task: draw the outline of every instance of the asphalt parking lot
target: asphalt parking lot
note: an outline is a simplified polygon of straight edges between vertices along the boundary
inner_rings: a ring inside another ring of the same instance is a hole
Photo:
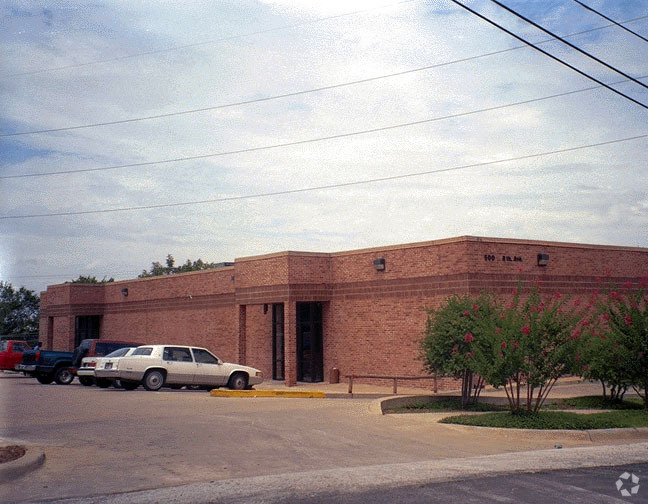
[[[533,450],[553,450],[558,443],[563,448],[609,444],[611,440],[561,433],[546,433],[540,436],[484,431],[476,432],[436,423],[436,414],[379,416],[369,399],[216,398],[203,391],[129,391],[80,386],[41,385],[35,380],[18,376],[0,378],[0,395],[3,399],[0,438],[42,448],[48,457],[43,467],[16,482],[1,486],[3,503],[87,496],[248,478],[366,467],[469,457]],[[633,440],[618,438],[612,443],[626,443]],[[300,483],[308,486],[308,478]]]

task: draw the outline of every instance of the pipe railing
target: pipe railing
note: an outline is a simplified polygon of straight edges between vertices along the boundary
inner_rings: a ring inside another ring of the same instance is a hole
[[[393,393],[397,395],[397,384],[398,380],[421,380],[425,379],[434,381],[433,388],[433,392],[437,394],[437,378],[436,373],[434,375],[418,376],[405,376],[383,375],[366,374],[366,375],[357,374],[345,375],[348,379],[348,393],[353,394],[353,385],[354,379],[374,379],[393,380]]]

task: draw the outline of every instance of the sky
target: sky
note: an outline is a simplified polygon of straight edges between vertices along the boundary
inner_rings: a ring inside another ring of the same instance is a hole
[[[38,292],[81,275],[130,279],[171,253],[179,263],[188,259],[215,262],[288,250],[332,252],[448,238],[465,235],[648,247],[648,109],[610,90],[528,46],[448,0],[371,1],[223,0],[53,1],[5,0],[0,7],[0,280]],[[506,0],[505,4],[613,67],[608,68],[547,35],[488,0],[462,0],[467,5],[585,73],[641,103],[648,104],[648,90],[630,79],[648,76],[648,43],[569,0]],[[644,0],[587,0],[587,4],[648,39],[648,6]]]

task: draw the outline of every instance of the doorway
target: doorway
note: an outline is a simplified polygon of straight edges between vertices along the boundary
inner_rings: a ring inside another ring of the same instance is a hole
[[[308,382],[319,382],[323,381],[323,337],[322,306],[322,302],[299,302],[296,304],[297,318],[297,380]]]
[[[273,380],[285,380],[285,374],[284,329],[284,303],[277,303],[272,305],[272,342],[273,340],[272,374]]]

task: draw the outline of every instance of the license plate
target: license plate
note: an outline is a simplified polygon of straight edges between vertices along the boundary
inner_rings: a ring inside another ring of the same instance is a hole
[[[108,362],[107,364],[106,362],[104,369],[111,369],[112,367],[112,363]]]

